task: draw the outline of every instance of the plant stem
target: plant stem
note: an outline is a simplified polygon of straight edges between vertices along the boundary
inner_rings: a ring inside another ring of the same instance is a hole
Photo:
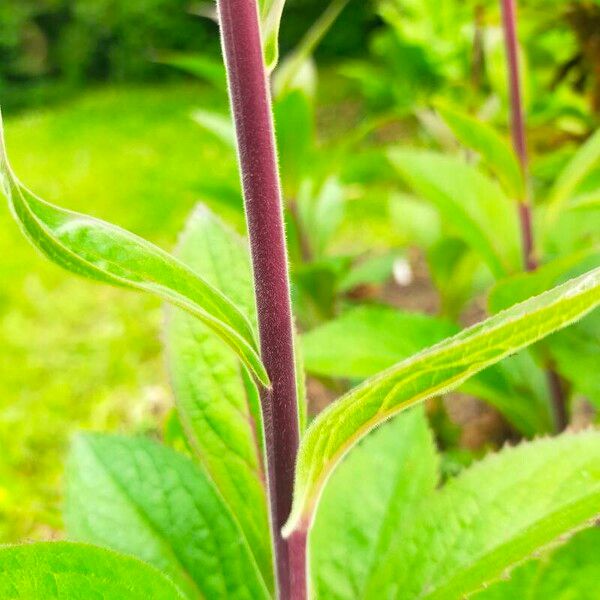
[[[501,0],[502,16],[508,67],[508,85],[510,96],[511,118],[511,134],[513,146],[521,167],[523,180],[527,189],[528,169],[528,156],[522,99],[521,85],[518,55],[518,47],[516,25],[516,11],[515,0]],[[537,268],[532,223],[531,206],[527,192],[524,197],[519,199],[519,217],[521,225],[521,233],[523,252],[523,262],[526,270],[532,271]]]
[[[290,561],[291,591],[290,600],[304,600],[308,598],[307,581],[308,572],[307,563],[307,547],[308,531],[306,527],[295,531],[289,537],[288,542]]]
[[[290,512],[292,497],[295,464],[299,441],[299,432],[290,290],[280,185],[276,155],[270,94],[262,50],[257,0],[218,0],[222,43],[228,78],[230,100],[234,119],[252,261],[259,330],[261,356],[273,386],[260,390],[265,437],[268,487],[278,596],[283,600],[293,597],[292,584],[297,579],[290,571],[289,546],[279,533]]]
[[[528,156],[518,56],[516,0],[501,0],[502,17],[508,66],[508,85],[510,93],[511,117],[511,135],[514,150],[520,163],[525,189],[529,189],[528,180],[529,172]],[[533,229],[531,203],[527,191],[519,201],[519,217],[521,228],[524,267],[528,271],[535,271],[539,266],[537,262]],[[559,376],[550,364],[546,368],[546,375],[554,416],[556,429],[560,432],[566,428],[568,422],[566,407],[566,400]]]

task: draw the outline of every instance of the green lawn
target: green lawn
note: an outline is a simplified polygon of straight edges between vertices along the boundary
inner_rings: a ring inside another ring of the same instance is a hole
[[[0,212],[0,399],[0,543],[26,538],[47,538],[60,531],[61,480],[69,434],[80,428],[141,430],[154,428],[171,404],[159,343],[161,312],[159,301],[133,293],[109,288],[66,274],[37,255],[20,235],[5,206]],[[6,132],[9,151],[15,171],[31,189],[49,201],[109,220],[144,236],[166,248],[171,248],[187,215],[197,201],[205,198],[207,188],[218,188],[220,183],[235,181],[235,165],[231,153],[193,123],[188,116],[195,106],[217,108],[224,102],[219,94],[199,85],[180,85],[162,88],[102,89],[56,108],[7,119]],[[241,226],[240,208],[231,204],[218,209]]]

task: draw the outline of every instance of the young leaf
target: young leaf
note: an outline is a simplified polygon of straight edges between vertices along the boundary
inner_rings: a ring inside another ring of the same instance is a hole
[[[106,600],[184,600],[184,596],[167,577],[151,566],[131,557],[118,554],[112,551],[83,544],[52,542],[0,548],[0,597],[6,600],[84,600],[95,598]]]
[[[518,161],[510,146],[491,126],[469,115],[450,108],[439,106],[438,111],[459,141],[467,147],[472,149],[479,153],[490,168],[502,182],[507,192],[516,200],[522,199],[524,194],[524,182]]]
[[[389,152],[390,160],[403,179],[416,192],[435,206],[446,223],[483,258],[494,275],[498,277],[519,270],[521,258],[519,231],[514,205],[496,184],[472,167],[457,159],[428,151],[395,148]]]
[[[600,561],[598,561],[598,550],[600,546],[600,528],[592,527],[577,534],[565,545],[537,560],[532,560],[511,572],[509,580],[498,582],[472,597],[476,600],[499,600],[516,599],[539,600],[597,600],[598,592],[596,582],[600,581]]]
[[[294,501],[290,517],[283,531],[288,535],[298,527],[310,523],[323,487],[333,469],[348,450],[369,431],[395,414],[432,396],[452,390],[480,371],[504,358],[583,317],[600,304],[600,268],[497,315],[379,374],[351,391],[320,414],[309,427],[301,443],[297,465]]]
[[[268,598],[269,594],[253,558],[247,541],[235,519],[208,477],[186,457],[146,439],[87,434],[75,438],[69,461],[67,480],[66,524],[69,534],[76,539],[108,546],[118,551],[133,555],[153,565],[169,575],[190,599],[228,597]]]
[[[188,311],[208,326],[233,348],[243,361],[263,384],[268,385],[268,376],[258,355],[255,335],[248,321],[231,301],[195,273],[165,252],[139,237],[118,227],[99,220],[54,206],[38,198],[19,182],[8,162],[0,122],[0,186],[16,219],[25,235],[33,245],[55,263],[70,271],[105,283],[150,292]]]
[[[570,199],[577,190],[578,186],[600,160],[600,129],[588,139],[585,144],[580,147],[567,165],[559,175],[550,191],[548,195],[548,217],[550,225],[556,219],[565,202]]]
[[[265,60],[265,64],[268,70],[272,72],[278,61],[279,53],[278,40],[280,23],[285,1],[286,0],[259,0],[259,7],[262,32],[263,48]]]
[[[272,585],[272,568],[261,439],[262,425],[257,389],[234,354],[209,328],[184,311],[168,306],[165,336],[168,365],[178,411],[191,447],[212,478],[240,523],[265,580]],[[224,224],[203,206],[198,206],[189,220],[176,252],[177,257],[195,272],[202,272],[209,283],[232,299],[255,327],[256,315],[248,251],[241,237]]]
[[[394,418],[370,434],[347,458],[334,473],[324,492],[310,537],[311,574],[316,597],[353,600],[364,597],[365,587],[383,552],[387,549],[390,539],[409,526],[413,514],[426,497],[432,494],[438,482],[438,459],[433,439],[422,406]]]
[[[386,551],[378,556],[377,568],[370,580],[364,598],[385,598],[453,600],[466,597],[502,576],[506,572],[558,538],[584,526],[597,515],[600,498],[600,434],[594,430],[580,434],[568,434],[521,445],[492,455],[465,471],[423,502],[419,509],[412,514],[408,524],[394,536]]]

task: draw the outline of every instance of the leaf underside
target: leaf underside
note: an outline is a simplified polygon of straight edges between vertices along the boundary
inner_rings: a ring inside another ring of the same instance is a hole
[[[185,309],[208,326],[232,348],[262,383],[268,385],[268,377],[258,355],[256,336],[249,322],[230,300],[187,267],[170,255],[142,238],[106,222],[54,206],[38,198],[19,182],[8,162],[0,123],[0,188],[7,199],[12,212],[24,234],[35,247],[51,260],[67,270],[105,283],[152,293],[173,304]]]

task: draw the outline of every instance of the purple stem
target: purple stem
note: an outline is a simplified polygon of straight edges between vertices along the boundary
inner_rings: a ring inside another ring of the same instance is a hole
[[[290,600],[306,600],[308,597],[308,588],[307,547],[308,531],[306,527],[295,531],[291,534],[288,540],[290,563],[291,591]]]
[[[510,93],[511,119],[511,135],[514,149],[520,164],[524,182],[528,179],[528,155],[526,139],[518,56],[518,47],[516,27],[516,11],[515,0],[501,0],[502,15],[508,66],[508,85]],[[523,251],[523,262],[527,271],[534,271],[538,266],[536,261],[532,223],[531,206],[526,193],[523,198],[519,198],[519,217],[521,225],[521,232]]]
[[[528,171],[528,155],[522,99],[518,57],[518,47],[516,25],[516,0],[501,0],[502,15],[508,64],[508,83],[510,92],[512,141],[515,152],[518,157],[524,182],[527,189]],[[523,198],[519,199],[519,216],[521,227],[524,266],[527,271],[534,271],[538,269],[533,231],[531,204],[527,192]],[[547,382],[553,407],[556,429],[560,432],[566,428],[568,421],[566,406],[566,400],[559,376],[550,364],[546,369]]]
[[[295,594],[293,587],[298,578],[290,569],[290,549],[280,533],[291,509],[295,463],[299,442],[299,432],[291,306],[287,254],[285,240],[280,183],[277,165],[271,101],[262,50],[257,0],[218,0],[223,50],[228,77],[229,93],[235,125],[238,151],[252,261],[258,320],[261,356],[273,386],[260,390],[265,435],[269,498],[274,544],[274,555],[279,599],[303,598]],[[299,562],[295,556],[294,565]]]

